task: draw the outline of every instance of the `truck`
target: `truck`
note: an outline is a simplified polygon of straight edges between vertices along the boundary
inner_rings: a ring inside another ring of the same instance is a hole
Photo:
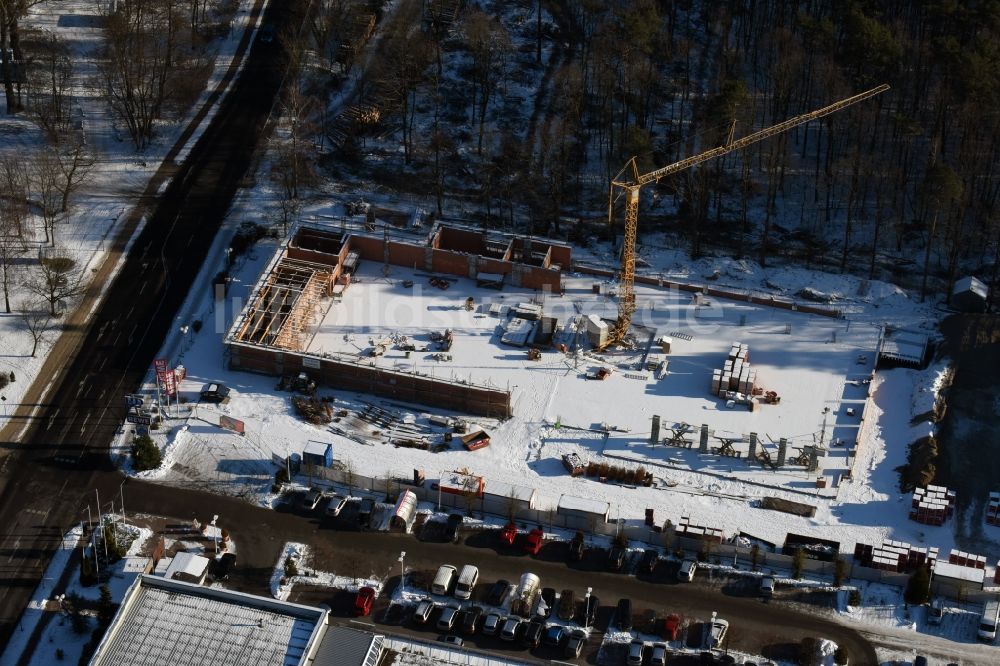
[[[977,636],[980,641],[989,642],[993,642],[997,636],[998,624],[1000,624],[1000,599],[993,599],[985,603],[983,613],[978,630]]]
[[[525,617],[531,614],[535,599],[539,592],[540,586],[540,578],[536,575],[527,571],[521,577],[518,585],[515,591],[511,606],[511,613]]]

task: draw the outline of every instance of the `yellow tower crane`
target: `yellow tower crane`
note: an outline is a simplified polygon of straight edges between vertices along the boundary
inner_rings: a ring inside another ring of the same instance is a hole
[[[625,229],[618,289],[618,318],[602,348],[622,342],[628,333],[636,307],[634,289],[635,263],[635,251],[640,193],[643,186],[707,161],[741,149],[810,121],[820,118],[877,95],[889,89],[889,85],[885,84],[811,112],[800,115],[737,140],[733,141],[734,121],[725,144],[650,172],[640,175],[635,157],[631,158],[611,182],[609,198],[609,223],[613,223],[613,206],[615,190],[623,190],[625,197]],[[622,175],[631,172],[631,179]]]

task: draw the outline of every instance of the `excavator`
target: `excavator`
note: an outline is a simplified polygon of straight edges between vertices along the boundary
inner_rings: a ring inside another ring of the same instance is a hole
[[[618,318],[600,350],[623,343],[628,334],[636,307],[634,288],[635,266],[635,252],[640,194],[644,186],[702,163],[738,150],[796,127],[831,114],[880,94],[889,89],[889,85],[884,84],[821,108],[798,116],[733,141],[735,120],[730,128],[725,144],[644,174],[640,174],[636,157],[632,157],[612,180],[610,186],[608,212],[609,225],[614,223],[613,211],[616,191],[625,195],[625,224],[618,292]]]

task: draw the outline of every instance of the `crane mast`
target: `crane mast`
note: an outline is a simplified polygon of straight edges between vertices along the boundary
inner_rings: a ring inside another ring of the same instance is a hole
[[[725,144],[641,175],[635,157],[630,158],[621,171],[612,179],[609,196],[609,223],[613,223],[613,207],[615,190],[622,190],[625,196],[625,224],[618,292],[618,318],[602,348],[618,343],[624,340],[630,328],[632,317],[636,309],[634,288],[635,266],[635,245],[637,233],[638,211],[641,189],[648,184],[702,163],[738,150],[798,126],[839,111],[847,107],[875,96],[889,89],[889,85],[885,84],[839,101],[822,108],[797,116],[734,141],[732,127]],[[631,177],[621,178],[628,173]]]

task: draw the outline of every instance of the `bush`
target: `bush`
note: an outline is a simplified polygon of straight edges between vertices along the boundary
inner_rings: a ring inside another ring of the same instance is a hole
[[[805,561],[805,552],[801,547],[795,551],[792,564],[793,566],[793,577],[796,579],[801,579]]]
[[[0,373],[0,390],[4,389],[8,385],[9,381],[7,373]]]
[[[89,556],[85,556],[81,559],[80,580],[81,585],[88,587],[94,585],[96,581],[93,562]]]
[[[906,602],[912,605],[920,605],[928,602],[930,595],[929,591],[930,581],[930,575],[928,567],[919,567],[909,578],[904,594],[904,598]]]
[[[286,578],[291,578],[298,575],[298,571],[297,566],[294,559],[291,556],[287,557],[284,565],[284,569]]]
[[[862,605],[862,597],[859,589],[852,589],[849,594],[848,599],[848,605],[857,607]]]
[[[82,598],[77,593],[72,593],[66,596],[65,602],[68,607],[70,617],[71,627],[74,633],[79,634],[84,634],[87,630],[87,618],[82,613]]]
[[[135,469],[139,471],[154,469],[158,468],[162,461],[161,453],[158,447],[148,435],[144,435],[137,438],[132,448],[133,461]]]
[[[833,583],[835,587],[841,587],[845,578],[846,578],[848,571],[847,561],[842,558],[838,557],[835,563],[833,579]]]

